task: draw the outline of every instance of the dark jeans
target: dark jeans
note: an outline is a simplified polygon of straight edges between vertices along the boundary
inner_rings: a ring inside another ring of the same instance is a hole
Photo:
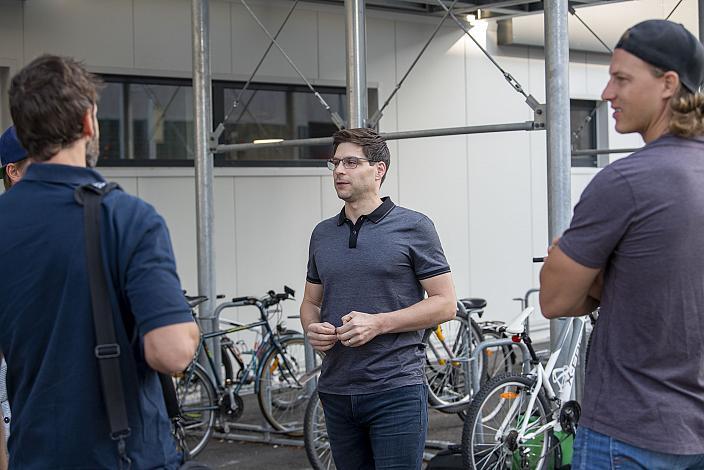
[[[576,470],[686,470],[704,469],[704,455],[685,455],[667,454],[636,447],[592,430],[584,426],[580,426],[577,431],[571,469]]]
[[[319,393],[325,416],[327,431],[335,464],[338,470],[365,470],[398,469],[409,470],[421,468],[428,423],[427,406],[427,387],[423,384],[402,387],[383,392],[359,395],[340,395]]]

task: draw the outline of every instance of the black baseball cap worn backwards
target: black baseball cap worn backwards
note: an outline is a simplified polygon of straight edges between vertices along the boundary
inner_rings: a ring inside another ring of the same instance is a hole
[[[697,93],[704,82],[704,48],[697,38],[680,24],[665,20],[646,20],[628,29],[622,36],[616,46],[634,55],[644,61],[666,71],[675,71],[679,75],[680,81],[690,92]]]

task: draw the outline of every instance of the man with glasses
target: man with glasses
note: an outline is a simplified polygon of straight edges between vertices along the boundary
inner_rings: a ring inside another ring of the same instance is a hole
[[[420,469],[427,430],[427,391],[424,382],[424,349],[422,343],[423,330],[452,319],[456,309],[455,291],[449,267],[432,221],[426,215],[395,205],[388,197],[380,198],[380,189],[390,165],[390,153],[384,139],[371,129],[346,129],[334,134],[333,156],[328,162],[337,194],[345,203],[339,214],[318,224],[311,235],[306,287],[300,311],[302,324],[312,346],[325,354],[318,386],[334,460],[338,469]]]

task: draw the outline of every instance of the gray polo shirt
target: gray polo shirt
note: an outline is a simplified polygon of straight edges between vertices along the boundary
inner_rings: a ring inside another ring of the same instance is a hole
[[[423,214],[397,206],[387,196],[379,207],[353,224],[346,216],[343,208],[339,215],[319,223],[311,235],[307,281],[323,285],[323,299],[321,309],[321,320],[339,327],[343,316],[354,310],[372,314],[398,310],[415,304],[424,299],[424,290],[419,281],[449,272],[449,267],[432,221]],[[347,347],[338,342],[327,353],[323,361],[319,385],[320,392],[347,395],[381,392],[403,386],[423,383],[424,348],[422,342],[422,331],[380,335],[361,347]]]
[[[586,188],[577,206],[570,226],[559,242],[560,249],[579,264],[605,270],[600,314],[592,342],[586,375],[581,424],[635,446],[671,454],[704,454],[704,140],[680,138],[666,135],[648,144],[641,150],[604,168]]]

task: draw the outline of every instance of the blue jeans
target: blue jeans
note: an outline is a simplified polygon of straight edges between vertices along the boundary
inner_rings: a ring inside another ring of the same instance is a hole
[[[633,446],[592,430],[584,426],[579,426],[573,450],[572,470],[609,470],[613,469],[636,470],[687,470],[704,469],[704,455],[682,455],[661,453]]]
[[[338,470],[365,470],[398,469],[409,470],[421,468],[428,423],[427,404],[427,389],[425,384],[402,387],[383,392],[359,395],[340,395],[319,393],[325,416],[327,431],[335,464]]]

